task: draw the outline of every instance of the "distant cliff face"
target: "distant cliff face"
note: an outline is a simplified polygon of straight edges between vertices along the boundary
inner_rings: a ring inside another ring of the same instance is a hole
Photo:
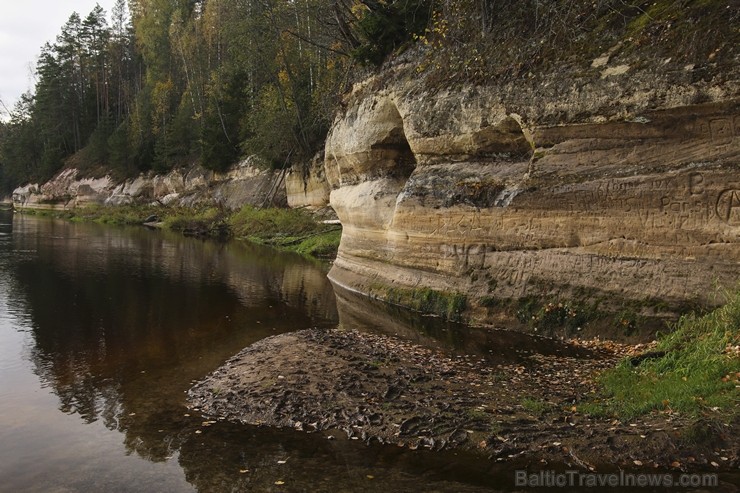
[[[285,187],[288,205],[295,208],[305,207],[311,209],[316,209],[328,206],[329,202],[330,187],[326,179],[324,165],[323,153],[316,157],[304,166],[295,166],[288,171],[285,177]]]
[[[216,173],[197,166],[186,169],[176,169],[165,175],[141,175],[133,180],[117,181],[108,176],[100,178],[85,178],[75,169],[65,169],[44,185],[32,184],[13,190],[13,202],[15,207],[33,209],[63,209],[93,205],[122,205],[158,203],[164,205],[175,205],[187,207],[216,205],[235,210],[247,204],[256,205],[270,204],[286,205],[285,187],[281,183],[283,177],[278,173],[262,170],[247,159],[228,172]]]
[[[403,66],[356,86],[345,111],[335,122],[326,143],[325,172],[331,188],[331,203],[343,225],[343,239],[330,278],[337,284],[371,296],[400,301],[422,288],[467,295],[467,317],[480,321],[493,321],[502,305],[514,306],[525,299],[598,301],[601,308],[617,310],[625,306],[649,315],[668,315],[687,303],[718,304],[717,286],[734,287],[740,277],[740,89],[736,69],[719,80],[698,78],[693,66],[674,67],[669,64],[613,65],[608,56],[593,61],[589,74],[551,73],[493,86],[467,86],[441,90],[430,87],[423,79],[407,76],[413,69]]]

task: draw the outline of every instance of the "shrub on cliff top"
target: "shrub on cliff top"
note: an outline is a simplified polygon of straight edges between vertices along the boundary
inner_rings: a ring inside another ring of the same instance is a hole
[[[351,9],[354,16],[354,25],[356,33],[354,44],[356,45],[352,52],[352,57],[364,64],[380,66],[388,55],[415,36],[422,33],[427,26],[432,9],[433,0],[393,0],[389,1],[367,0],[362,0]]]
[[[416,67],[417,72],[431,73],[442,87],[452,82],[490,83],[494,79],[510,79],[528,78],[545,71],[580,65],[575,72],[581,76],[593,76],[597,74],[591,66],[592,60],[608,52],[612,61],[621,58],[625,63],[632,54],[643,62],[668,60],[679,66],[694,63],[706,64],[708,56],[721,71],[735,59],[740,34],[735,27],[740,19],[740,10],[729,8],[729,2],[715,2],[703,0],[533,0],[449,0],[436,3],[428,28],[418,39],[427,48]]]

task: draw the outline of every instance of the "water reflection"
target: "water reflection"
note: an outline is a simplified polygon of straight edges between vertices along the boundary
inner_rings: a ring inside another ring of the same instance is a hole
[[[325,280],[326,266],[291,255],[276,255],[273,250],[248,245],[211,243],[137,229],[123,230],[93,225],[67,223],[17,215],[12,223],[6,222],[2,232],[14,234],[2,242],[3,311],[21,313],[28,319],[22,325],[13,313],[4,313],[3,322],[17,331],[28,330],[34,340],[23,350],[43,388],[49,388],[58,398],[58,409],[65,413],[79,416],[86,425],[100,421],[107,429],[123,432],[126,451],[153,462],[169,460],[181,447],[184,435],[198,423],[184,416],[184,392],[193,380],[207,374],[244,346],[272,334],[308,327],[336,325],[336,312],[331,285]],[[28,396],[13,388],[7,396],[19,395],[18,401]],[[16,408],[23,409],[23,402],[15,402]]]
[[[388,305],[334,285],[340,327],[396,336],[430,348],[437,349],[453,355],[476,355],[490,364],[528,364],[533,354],[552,355],[556,354],[583,357],[597,356],[590,351],[583,348],[575,347],[556,340],[542,338],[514,331],[474,328],[461,324],[446,321],[437,317],[426,316],[398,307]]]
[[[184,397],[193,380],[201,378],[244,347],[269,335],[314,326],[336,326],[338,317],[333,288],[326,278],[327,266],[265,248],[238,243],[216,244],[159,232],[60,222],[18,215],[0,227],[0,232],[13,234],[0,237],[0,308],[0,347],[13,349],[0,366],[0,442],[0,476],[11,491],[268,491],[283,480],[282,491],[490,491],[488,486],[500,482],[486,461],[458,454],[418,454],[392,447],[368,447],[337,434],[337,440],[297,432],[221,423],[203,427],[203,418],[188,412]]]
[[[559,352],[566,349],[555,343],[542,345],[522,334],[473,330],[390,308],[338,291],[337,304],[323,264],[240,243],[218,244],[157,232],[51,221],[0,212],[0,444],[0,488],[9,491],[168,491],[277,491],[276,481],[283,482],[278,491],[344,492],[365,491],[421,491],[464,492],[509,490],[513,485],[512,464],[503,465],[461,452],[435,453],[377,446],[369,447],[338,434],[330,441],[325,436],[218,422],[204,427],[202,417],[187,412],[184,393],[194,380],[201,378],[244,347],[269,335],[314,326],[335,326],[393,334],[446,351],[477,354],[493,363],[519,361],[528,354],[510,350]]]
[[[180,461],[187,474],[187,479],[201,491],[295,491],[336,493],[341,492],[467,492],[500,491],[491,484],[505,485],[509,483],[508,473],[491,466],[489,461],[466,454],[436,453],[421,451],[415,453],[393,446],[368,446],[346,439],[339,433],[336,440],[327,440],[321,435],[307,435],[289,430],[268,431],[258,428],[248,428],[252,431],[244,443],[243,427],[221,422],[215,428],[203,433],[200,439],[187,440],[182,447]],[[286,483],[279,489],[274,485],[277,480]],[[218,457],[219,467],[214,467],[213,456]]]

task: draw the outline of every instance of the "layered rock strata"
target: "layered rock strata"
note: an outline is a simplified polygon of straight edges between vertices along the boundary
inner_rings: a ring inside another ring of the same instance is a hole
[[[628,305],[653,314],[676,312],[688,302],[711,306],[722,302],[716,288],[736,286],[740,273],[740,122],[738,77],[726,77],[721,81],[698,81],[689,67],[609,71],[590,77],[556,74],[495,86],[437,90],[418,80],[402,76],[378,78],[357,86],[328,136],[325,158],[326,176],[332,188],[331,203],[343,225],[343,238],[330,278],[344,288],[386,299],[390,291],[424,289],[467,294],[469,317],[481,321],[492,319],[491,305],[528,298],[601,300],[602,308]]]
[[[297,208],[305,207],[311,209],[318,209],[328,206],[331,189],[326,179],[325,172],[323,154],[319,154],[306,165],[293,166],[287,173],[285,177],[285,186],[288,204],[290,207]]]
[[[263,170],[251,159],[246,159],[227,172],[217,173],[198,166],[182,169],[176,169],[164,175],[143,174],[133,179],[119,181],[108,175],[100,178],[83,177],[77,169],[65,169],[53,179],[43,185],[31,184],[13,190],[13,203],[16,208],[41,209],[65,209],[93,205],[121,205],[154,203],[186,207],[203,206],[219,206],[234,210],[246,205],[286,205],[286,196],[283,174]]]

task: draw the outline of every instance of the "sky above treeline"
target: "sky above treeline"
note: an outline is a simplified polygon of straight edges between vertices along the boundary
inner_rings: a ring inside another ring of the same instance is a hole
[[[0,0],[0,100],[8,110],[12,109],[23,93],[34,88],[34,73],[36,64],[41,48],[47,41],[53,43],[65,23],[73,12],[77,12],[83,19],[98,4],[105,9],[108,19],[115,0]],[[6,117],[6,109],[0,106],[0,117]]]

